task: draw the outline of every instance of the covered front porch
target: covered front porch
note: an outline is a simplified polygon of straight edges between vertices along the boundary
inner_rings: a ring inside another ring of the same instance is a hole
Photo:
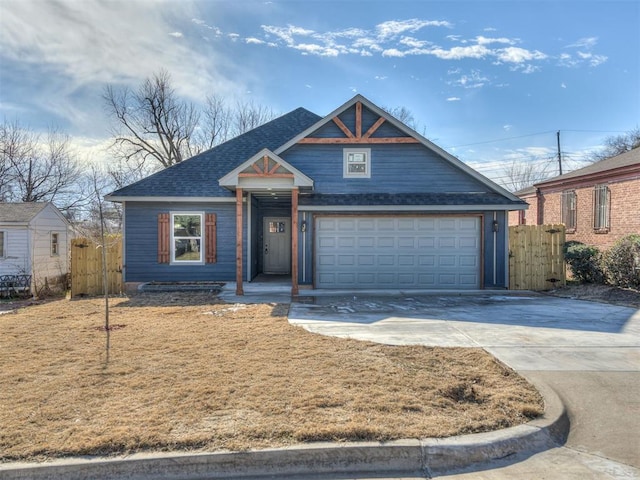
[[[254,156],[219,180],[221,185],[235,191],[236,199],[236,279],[235,294],[239,296],[244,295],[245,281],[250,281],[258,275],[270,274],[290,277],[290,295],[298,295],[299,290],[298,277],[298,233],[300,229],[298,218],[298,199],[300,188],[313,188],[313,181],[275,154],[266,149]],[[246,250],[243,241],[246,233]],[[242,267],[246,263],[246,272]]]

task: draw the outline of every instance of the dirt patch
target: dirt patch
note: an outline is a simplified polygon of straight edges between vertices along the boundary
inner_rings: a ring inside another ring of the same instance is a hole
[[[607,303],[611,304],[636,308],[640,308],[640,291],[629,289],[625,289],[608,285],[592,284],[568,284],[567,286],[546,292],[546,293],[554,296]]]
[[[302,442],[380,440],[445,436],[494,430],[523,423],[543,412],[542,398],[529,383],[481,349],[398,347],[315,335],[286,322],[288,304],[226,305],[208,293],[164,293],[111,299],[110,324],[127,327],[104,331],[104,299],[63,300],[26,306],[0,318],[0,460],[37,459],[70,455],[105,455],[144,451],[245,449],[283,446]],[[111,348],[106,356],[107,334]]]

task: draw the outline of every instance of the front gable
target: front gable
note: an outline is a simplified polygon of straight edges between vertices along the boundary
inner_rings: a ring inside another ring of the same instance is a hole
[[[362,96],[358,95],[294,138],[274,151],[279,155],[314,179],[316,193],[379,193],[402,194],[446,192],[471,193],[496,193],[506,198],[509,203],[522,203],[517,197],[477,172],[455,157],[431,142]],[[370,175],[360,177],[345,175],[347,167],[347,149],[370,149]]]
[[[326,123],[310,135],[299,140],[298,144],[380,144],[403,143],[421,143],[416,138],[401,130],[389,122],[387,116],[378,114],[367,107],[361,102],[356,102],[355,104],[332,117],[330,122]]]
[[[263,188],[268,189],[278,188],[313,187],[313,181],[308,177],[277,155],[265,148],[238,166],[219,180],[220,186],[233,189],[238,188]]]

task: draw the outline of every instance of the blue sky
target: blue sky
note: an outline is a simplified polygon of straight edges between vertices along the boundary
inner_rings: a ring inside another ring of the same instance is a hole
[[[380,106],[409,108],[426,137],[494,179],[500,180],[502,166],[515,160],[549,163],[556,150],[556,131],[561,130],[562,148],[568,167],[582,166],[585,152],[597,147],[604,137],[628,131],[640,125],[640,1],[616,1],[356,1],[192,1],[0,0],[0,115],[39,131],[56,124],[71,135],[80,151],[102,159],[110,130],[100,96],[106,84],[136,87],[146,77],[163,67],[170,72],[178,93],[197,103],[213,92],[230,99],[251,100],[283,113],[301,106],[324,116],[359,92]]]

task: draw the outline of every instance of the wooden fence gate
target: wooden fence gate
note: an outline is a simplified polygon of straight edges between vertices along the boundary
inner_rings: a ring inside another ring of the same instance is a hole
[[[565,225],[521,225],[509,227],[509,267],[510,271],[509,288],[516,290],[546,290],[566,284],[566,267],[563,248],[565,241]]]
[[[76,238],[71,241],[71,297],[82,295],[100,295],[104,294],[103,285],[102,254],[102,246],[87,238]],[[113,294],[122,293],[122,239],[119,235],[106,239],[107,255],[107,271],[108,293]]]

